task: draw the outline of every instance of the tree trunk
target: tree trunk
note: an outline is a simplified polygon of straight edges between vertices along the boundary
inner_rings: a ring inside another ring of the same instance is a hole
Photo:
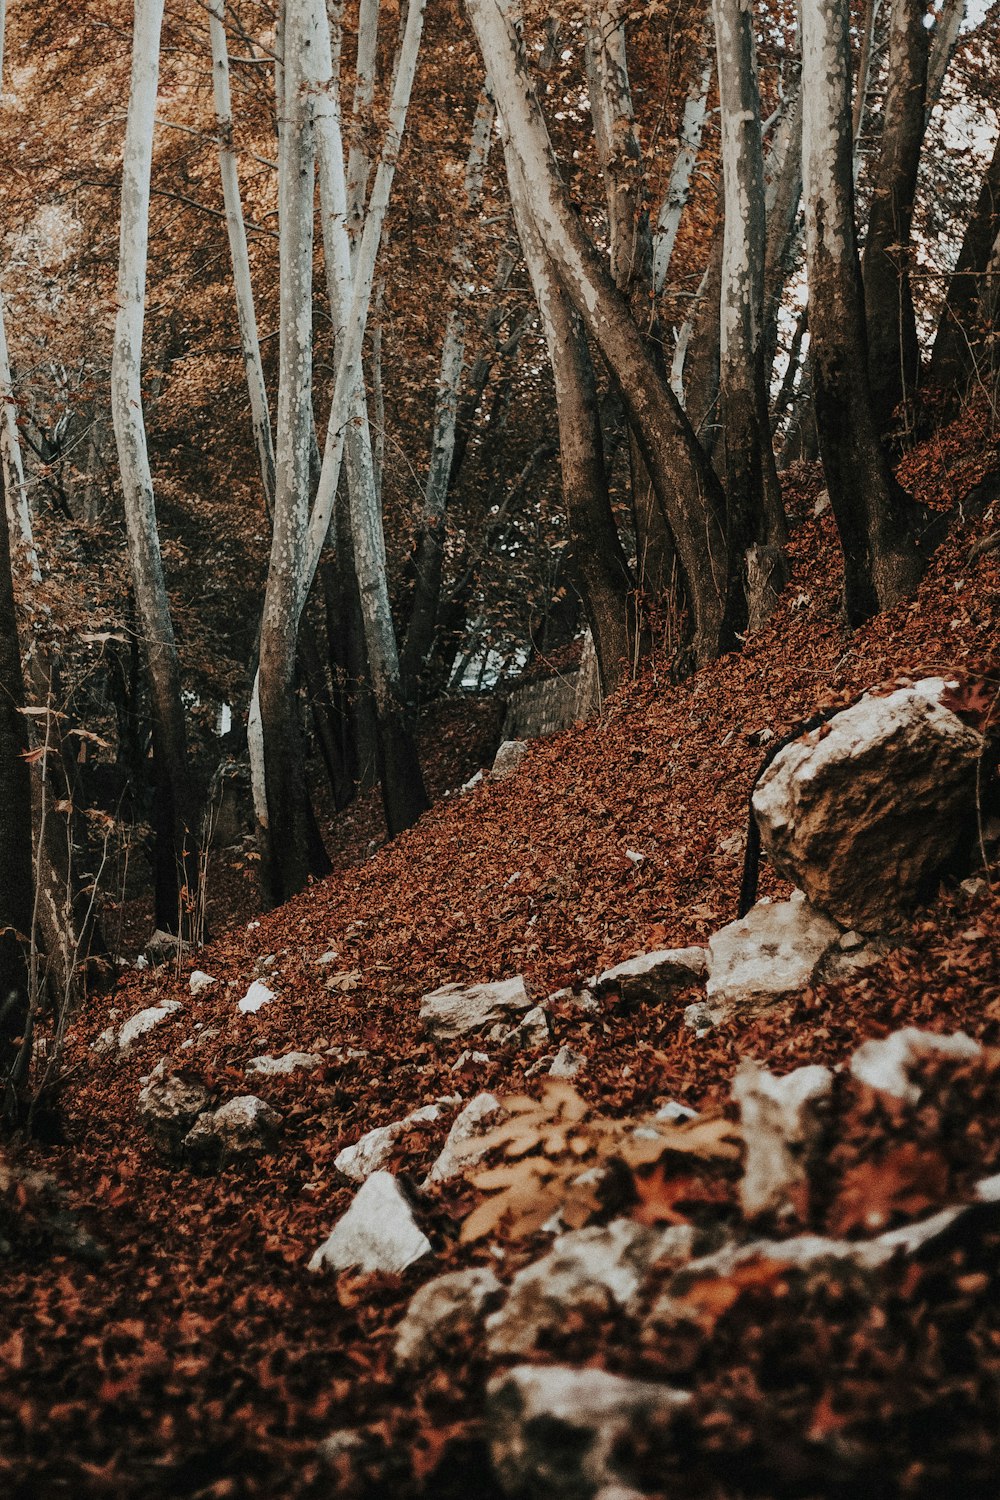
[[[628,306],[612,282],[599,255],[570,206],[550,144],[544,120],[517,38],[508,0],[467,0],[467,11],[491,78],[504,131],[523,165],[534,223],[567,293],[605,359],[621,394],[627,418],[637,436],[650,478],[669,520],[683,570],[687,598],[692,609],[695,660],[707,662],[733,643],[724,619],[724,582],[727,573],[722,489],[681,408],[658,372]]]
[[[811,365],[816,423],[829,494],[845,558],[845,608],[852,626],[912,593],[924,567],[915,536],[915,514],[894,478],[872,417],[862,290],[854,224],[848,0],[807,0],[803,8],[803,145]]]
[[[974,211],[967,227],[955,270],[949,282],[938,324],[930,362],[929,383],[950,396],[953,409],[959,404],[982,362],[981,327],[977,326],[981,295],[992,252],[1000,229],[1000,143],[998,139],[993,157],[985,175]]]
[[[470,272],[468,233],[460,233],[452,257],[454,271],[450,292],[452,304],[446,324],[436,398],[429,470],[425,487],[421,534],[414,556],[415,579],[409,621],[399,662],[404,692],[410,701],[416,702],[420,670],[432,646],[441,586],[444,553],[446,505],[455,453],[458,399],[465,356],[465,321],[463,284]],[[465,204],[470,216],[479,205],[495,115],[494,103],[484,93],[477,108],[465,175]]]
[[[880,433],[889,429],[895,409],[913,395],[919,375],[920,355],[909,272],[911,227],[921,146],[924,137],[929,35],[924,25],[924,0],[892,0],[887,92],[881,152],[874,181],[863,263],[863,275],[869,375],[875,424]]]
[[[17,1043],[27,1018],[29,1001],[26,957],[32,921],[32,835],[30,778],[27,760],[28,740],[24,715],[24,688],[15,608],[11,554],[5,496],[0,508],[0,1084],[5,1090],[4,1111],[12,1113],[13,1101],[9,1095],[10,1074],[18,1052]]]
[[[766,236],[763,151],[752,13],[740,0],[713,0],[718,59],[725,205],[723,261],[720,312],[720,403],[726,484],[726,530],[729,562],[727,609],[732,630],[742,634],[747,623],[746,562],[748,548],[757,543],[783,544],[787,533],[781,505],[767,418],[767,391],[762,338]]]
[[[130,565],[151,691],[155,788],[155,904],[157,924],[173,932],[181,924],[184,904],[191,901],[197,887],[198,861],[192,793],[187,764],[186,731],[180,687],[180,672],[163,572],[142,408],[141,359],[148,235],[149,198],[163,0],[136,0],[131,87],[124,149],[116,326],[111,375],[112,412],[124,495]]]
[[[309,509],[312,367],[312,275],[316,97],[323,80],[318,57],[326,15],[318,0],[288,0],[285,11],[283,124],[279,134],[279,262],[280,270],[279,379],[274,526],[261,629],[258,693],[263,754],[266,818],[262,830],[264,890],[271,904],[280,904],[302,888],[310,875],[324,873],[330,867],[318,835],[308,793],[304,751],[295,686],[298,624],[305,598],[301,596]]]
[[[392,179],[388,154],[397,155],[417,60],[423,7],[415,0],[407,19],[394,89],[387,138],[378,168],[352,279],[346,221],[349,207],[339,120],[338,96],[332,74],[328,30],[321,45],[319,63],[327,84],[317,119],[322,217],[331,314],[338,345],[338,367],[333,407],[346,398],[349,418],[341,443],[346,442],[347,476],[354,555],[378,733],[383,802],[389,835],[394,836],[413,824],[429,804],[419,763],[412,710],[402,686],[397,642],[389,598],[384,534],[376,484],[360,355],[375,266]],[[331,473],[329,441],[319,490]],[[346,379],[352,381],[347,398],[339,394]],[[317,497],[313,525],[321,502]]]
[[[682,215],[689,196],[690,186],[708,112],[708,98],[715,56],[710,22],[706,21],[699,52],[699,64],[694,73],[684,107],[678,150],[673,163],[667,189],[659,215],[653,241],[653,293],[659,297],[665,288]]]
[[[634,644],[634,587],[616,528],[609,500],[601,435],[600,410],[585,332],[547,257],[527,207],[525,188],[517,159],[511,151],[506,160],[514,212],[545,335],[555,386],[563,491],[570,534],[570,564],[594,639],[603,694],[614,691],[631,673]]]

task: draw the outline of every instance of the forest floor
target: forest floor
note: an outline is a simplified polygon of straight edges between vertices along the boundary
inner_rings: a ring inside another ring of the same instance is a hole
[[[67,1496],[495,1495],[480,1432],[485,1359],[471,1342],[443,1366],[413,1377],[394,1367],[392,1333],[413,1291],[433,1274],[475,1261],[492,1264],[503,1280],[542,1251],[547,1235],[462,1246],[457,1236],[477,1195],[461,1181],[430,1193],[419,1213],[436,1253],[398,1278],[308,1273],[305,1264],[354,1196],[332,1161],[364,1132],[447,1095],[520,1092],[534,1055],[500,1047],[454,1071],[461,1047],[430,1044],[417,1020],[421,995],[445,983],[523,975],[541,997],[642,950],[700,942],[736,914],[749,785],[761,759],[761,737],[898,674],[972,666],[1000,655],[1000,551],[967,561],[984,523],[959,524],[935,557],[917,598],[850,634],[840,620],[838,554],[831,514],[813,516],[817,470],[801,468],[789,480],[793,578],[770,625],[745,647],[677,686],[651,672],[614,698],[597,720],[534,744],[514,777],[440,799],[415,828],[364,860],[369,825],[359,817],[335,873],[281,909],[239,924],[180,966],[124,974],[110,995],[91,1001],[72,1028],[59,1121],[22,1158],[52,1173],[107,1256],[96,1266],[24,1237],[5,1266],[0,1318],[0,1491],[14,1500]],[[752,1294],[718,1314],[717,1338],[692,1367],[702,1397],[727,1392],[728,1421],[693,1425],[682,1476],[659,1474],[655,1493],[696,1497],[996,1494],[982,1483],[983,1455],[994,1445],[1000,1345],[994,1267],[954,1260],[889,1276],[879,1318],[848,1297],[838,1306],[787,1298],[765,1329]],[[575,1087],[602,1115],[637,1114],[674,1099],[704,1111],[725,1103],[738,1062],[751,1056],[780,1074],[804,1063],[842,1064],[860,1042],[911,1023],[1000,1045],[1000,893],[988,888],[971,897],[951,888],[916,916],[906,943],[871,970],[700,1037],[683,1024],[683,1005],[555,1015],[556,1037],[586,1057]],[[897,1141],[946,1136],[948,1149],[915,1197],[930,1209],[1000,1165],[1000,1094],[994,1078],[940,1086],[914,1125],[846,1104],[829,1187],[808,1228],[844,1232],[844,1178]],[[254,1090],[284,1116],[280,1148],[251,1171],[200,1175],[159,1158],[135,1115],[140,1080],[167,1053],[224,1098]],[[958,427],[910,457],[906,477],[923,497],[941,504],[965,493],[996,460],[979,434]],[[664,1350],[633,1346],[611,1316],[601,1327],[569,1328],[551,1356],[662,1378]],[[872,1462],[871,1489],[802,1468],[781,1437],[792,1420],[841,1435]],[[107,1026],[166,998],[184,1007],[125,1054],[98,1055],[90,1046]],[[365,1429],[370,1445],[364,1465],[338,1483],[317,1459],[317,1443],[338,1428]],[[420,1181],[448,1131],[446,1120],[402,1136],[392,1170]],[[324,1068],[248,1081],[247,1059],[292,1048],[324,1054]],[[781,1377],[781,1421],[762,1434],[753,1417],[781,1346],[798,1352]],[[277,998],[251,1016],[236,1007],[254,978],[264,976]],[[192,997],[187,976],[197,966],[217,980]],[[963,1350],[942,1380],[942,1350],[950,1340]],[[723,1182],[714,1199],[728,1212],[734,1187]],[[215,1037],[185,1051],[181,1043],[211,1029]],[[764,894],[788,889],[765,874]]]

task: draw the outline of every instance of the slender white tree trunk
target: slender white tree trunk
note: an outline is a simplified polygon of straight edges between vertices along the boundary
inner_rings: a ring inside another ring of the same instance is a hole
[[[42,579],[34,543],[32,520],[17,422],[17,411],[6,331],[4,298],[0,291],[0,400],[4,406],[0,430],[0,445],[11,548],[16,574],[20,560],[31,582],[37,585]]]
[[[315,153],[314,117],[319,90],[326,81],[321,64],[321,44],[328,27],[323,0],[287,0],[284,21],[283,98],[279,136],[279,374],[273,534],[261,627],[258,692],[264,755],[267,819],[262,835],[269,898],[276,904],[300,889],[313,869],[315,831],[312,825],[305,779],[304,752],[294,691],[298,624],[304,598],[300,596],[309,510],[310,444],[312,425],[312,296]]]
[[[720,393],[727,495],[727,533],[730,567],[728,606],[735,629],[745,626],[745,556],[754,543],[784,544],[785,532],[767,420],[767,395],[763,345],[764,273],[766,238],[763,146],[752,10],[745,0],[713,0],[718,65],[724,180],[724,226],[720,321]]]
[[[163,0],[135,0],[131,86],[124,149],[116,323],[111,375],[112,412],[124,497],[130,564],[153,700],[154,757],[158,792],[157,920],[174,928],[178,922],[179,884],[193,892],[198,864],[187,768],[185,723],[180,691],[180,673],[162,564],[142,405],[141,366],[151,173]]]
[[[245,365],[252,426],[267,510],[272,515],[274,506],[275,464],[270,415],[262,365],[236,154],[234,147],[229,58],[225,26],[225,0],[208,0],[209,5],[214,97],[220,169],[243,359]]]
[[[942,0],[941,7],[937,14],[930,40],[925,107],[928,118],[940,98],[945,77],[964,22],[967,9],[967,0]]]
[[[468,230],[460,231],[452,252],[451,304],[445,328],[436,396],[429,469],[425,486],[421,534],[414,557],[415,582],[410,617],[401,658],[402,677],[409,697],[416,692],[419,674],[433,641],[444,554],[444,521],[455,452],[459,392],[465,360],[467,284],[474,274],[469,258],[470,251]],[[480,203],[495,115],[493,101],[485,93],[478,102],[465,170],[464,189],[465,207],[470,217]]]
[[[678,148],[659,215],[653,241],[653,290],[657,296],[661,295],[666,285],[670,265],[697,158],[708,113],[708,98],[714,64],[712,26],[706,20],[700,51],[700,64],[695,70],[684,107]]]

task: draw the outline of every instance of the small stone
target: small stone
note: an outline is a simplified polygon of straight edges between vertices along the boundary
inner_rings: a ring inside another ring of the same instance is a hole
[[[100,1057],[116,1050],[118,1045],[118,1034],[114,1026],[105,1029],[91,1045],[91,1049]]]
[[[584,1055],[567,1046],[562,1046],[556,1054],[548,1071],[550,1076],[558,1078],[573,1078],[580,1072],[586,1060]]]
[[[198,995],[217,983],[215,978],[200,970],[194,970],[189,977],[189,988],[192,995]]]
[[[511,1032],[506,1041],[528,1049],[536,1049],[547,1046],[551,1039],[546,1015],[541,1007],[536,1006],[527,1012],[522,1021]]]
[[[980,1044],[962,1032],[944,1035],[906,1026],[884,1039],[866,1041],[854,1054],[849,1065],[852,1076],[871,1087],[899,1097],[912,1104],[919,1100],[921,1089],[910,1081],[910,1072],[921,1059],[934,1055],[948,1056],[961,1061],[976,1058],[982,1050]]]
[[[510,1023],[512,1018],[532,1009],[533,1003],[527,984],[521,975],[507,980],[468,986],[450,984],[422,997],[419,1017],[430,1036],[439,1041],[451,1040],[500,1022]]]
[[[628,1459],[631,1438],[645,1439],[652,1428],[659,1433],[672,1415],[690,1403],[691,1395],[659,1383],[630,1379],[598,1369],[521,1365],[496,1376],[487,1387],[487,1413],[492,1461],[505,1494],[530,1496],[535,1500],[589,1500],[605,1486],[631,1482]]]
[[[750,1007],[764,1005],[807,986],[815,978],[828,952],[839,942],[840,932],[836,925],[806,902],[800,891],[782,903],[759,902],[740,920],[731,923],[709,938],[707,997],[711,1010],[735,1006]]]
[[[348,1210],[310,1260],[309,1269],[314,1272],[327,1267],[339,1271],[355,1268],[363,1273],[382,1272],[397,1275],[416,1261],[431,1253],[430,1242],[416,1224],[410,1207],[395,1178],[389,1172],[377,1171],[362,1185]]]
[[[698,1118],[699,1112],[677,1101],[669,1100],[657,1110],[653,1118],[658,1121],[674,1124]]]
[[[461,1175],[480,1160],[483,1154],[482,1140],[505,1116],[497,1098],[489,1093],[481,1093],[470,1101],[454,1122],[440,1154],[432,1166],[423,1187],[450,1180]]]
[[[528,752],[529,747],[527,742],[522,740],[510,740],[501,744],[497,751],[490,773],[490,779],[496,781],[505,779],[514,773]]]
[[[396,1140],[411,1126],[418,1123],[436,1121],[441,1113],[436,1105],[430,1105],[422,1108],[404,1119],[371,1130],[361,1137],[354,1145],[344,1148],[334,1160],[334,1168],[349,1179],[360,1183],[385,1166],[392,1156]]]
[[[238,1009],[245,1014],[255,1013],[276,998],[275,992],[271,990],[260,980],[254,980],[250,985],[245,995],[238,1003]]]
[[[311,1070],[323,1065],[323,1058],[317,1054],[307,1053],[299,1051],[292,1051],[276,1057],[269,1054],[261,1054],[249,1060],[244,1071],[249,1075],[278,1076],[288,1075],[299,1070]]]
[[[263,1100],[253,1095],[243,1095],[230,1100],[213,1113],[200,1116],[182,1142],[184,1152],[201,1165],[216,1167],[249,1160],[274,1151],[282,1120],[281,1115]]]
[[[324,952],[316,961],[317,965],[324,966],[331,964],[337,960],[338,954],[336,950],[331,949]]]
[[[140,1119],[151,1137],[158,1146],[169,1154],[175,1153],[198,1117],[208,1107],[209,1091],[201,1081],[176,1073],[166,1077],[160,1075],[150,1080],[140,1093],[137,1108]]]
[[[472,1267],[439,1277],[419,1290],[411,1301],[397,1331],[395,1353],[398,1364],[421,1367],[439,1359],[449,1348],[480,1327],[486,1313],[502,1294],[502,1285],[492,1271],[483,1267]]]
[[[701,982],[706,977],[707,951],[699,946],[676,949],[662,950],[637,956],[603,972],[596,980],[595,989],[598,996],[613,991],[618,992],[624,1002],[632,1004],[668,1002],[680,991]]]
[[[156,1006],[147,1008],[133,1015],[122,1027],[118,1035],[118,1047],[121,1052],[126,1052],[139,1037],[146,1034],[161,1024],[171,1016],[182,1009],[181,1003],[174,1000],[165,1000]]]
[[[785,1218],[790,1215],[805,1216],[811,1157],[818,1143],[822,1126],[822,1108],[830,1096],[834,1077],[829,1069],[817,1065],[802,1067],[779,1079],[749,1060],[738,1069],[733,1084],[733,1096],[740,1108],[745,1148],[744,1172],[740,1185],[741,1204],[748,1219],[769,1212]]]

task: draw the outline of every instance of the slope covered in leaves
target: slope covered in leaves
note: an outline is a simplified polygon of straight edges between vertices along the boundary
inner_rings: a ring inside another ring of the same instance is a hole
[[[14,1249],[0,1321],[0,1476],[8,1495],[318,1495],[332,1492],[315,1447],[333,1428],[365,1428],[370,1457],[343,1480],[342,1493],[490,1493],[478,1424],[483,1361],[473,1346],[417,1381],[395,1372],[391,1331],[415,1286],[440,1269],[484,1259],[507,1279],[547,1238],[459,1245],[460,1222],[478,1200],[470,1187],[450,1185],[431,1194],[420,1214],[437,1256],[399,1280],[309,1275],[305,1263],[352,1197],[332,1161],[366,1130],[448,1095],[538,1089],[524,1074],[534,1055],[486,1045],[486,1062],[428,1043],[417,1021],[421,994],[449,981],[496,979],[522,972],[542,996],[640,950],[701,940],[735,914],[748,789],[765,741],[825,704],[904,671],[958,668],[995,658],[1000,644],[1000,553],[968,554],[988,523],[961,525],[936,556],[918,597],[851,636],[840,621],[837,556],[830,516],[812,517],[817,475],[802,471],[792,485],[794,579],[771,626],[736,654],[678,685],[652,672],[609,704],[599,720],[534,745],[515,777],[446,798],[400,840],[196,955],[216,985],[193,997],[186,982],[195,962],[126,977],[76,1022],[59,1118],[27,1159],[55,1173],[107,1257],[98,1268],[30,1238]],[[556,1037],[585,1055],[578,1093],[602,1117],[641,1112],[671,1097],[702,1108],[724,1100],[739,1059],[753,1056],[780,1074],[803,1062],[843,1062],[857,1042],[911,1022],[1000,1042],[1000,900],[950,891],[915,920],[911,940],[872,971],[699,1039],[673,1010],[605,1008],[597,1017],[556,1009]],[[805,1347],[813,1329],[841,1330],[827,1370],[805,1355],[787,1400],[830,1424],[850,1425],[874,1390],[887,1409],[866,1442],[913,1420],[936,1377],[919,1363],[939,1335],[938,1303],[980,1355],[963,1392],[972,1413],[955,1442],[982,1446],[984,1387],[996,1379],[997,1320],[983,1306],[982,1268],[950,1267],[936,1291],[901,1275],[890,1290],[893,1374],[871,1370],[865,1389],[851,1385],[852,1348],[863,1366],[866,1330],[859,1300],[790,1299],[786,1335]],[[161,1161],[135,1119],[139,1082],[166,1053],[223,1099],[254,1089],[283,1114],[280,1148],[254,1172],[200,1176]],[[693,1436],[688,1494],[745,1494],[735,1461],[779,1322],[764,1336],[749,1304],[713,1310],[725,1357],[697,1351],[699,1393],[737,1382],[730,1428]],[[995,1085],[981,1081],[947,1095],[948,1138],[962,1146],[913,1190],[931,1207],[992,1162],[997,1132],[972,1127],[996,1115]],[[851,1209],[838,1181],[862,1182],[870,1153],[906,1143],[902,1125],[864,1119],[864,1102],[848,1099],[830,1187],[813,1227],[846,1229]],[[566,1351],[612,1368],[656,1370],[663,1351],[629,1349],[612,1320],[595,1331],[567,1330]],[[103,1029],[167,997],[184,1007],[122,1056],[90,1050]],[[671,1212],[727,1212],[733,1185],[724,1171],[712,1187],[645,1190]],[[419,1181],[442,1143],[444,1119],[403,1135],[393,1167]],[[284,1078],[247,1079],[247,1059],[292,1048],[323,1054],[323,1067]],[[754,1460],[757,1492],[815,1493],[808,1474],[781,1475],[766,1444]],[[264,977],[277,998],[250,1016],[237,1006],[253,978]],[[918,454],[911,480],[942,499],[942,474]],[[926,1465],[905,1493],[925,1493]],[[970,467],[954,482],[967,489],[980,475]]]

